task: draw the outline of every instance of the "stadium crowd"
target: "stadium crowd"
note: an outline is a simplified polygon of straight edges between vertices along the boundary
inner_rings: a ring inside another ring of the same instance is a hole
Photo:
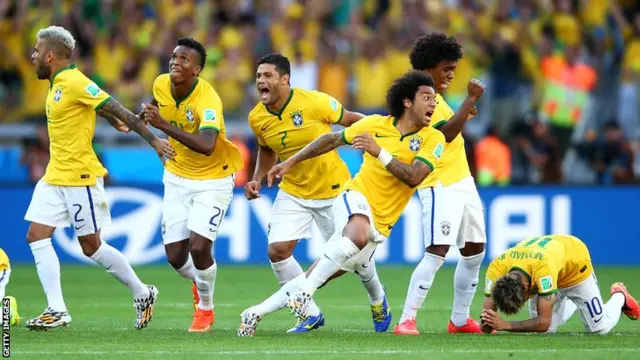
[[[141,103],[149,101],[153,80],[159,73],[167,72],[171,52],[177,38],[189,36],[205,43],[208,61],[201,75],[216,88],[224,104],[226,122],[246,122],[246,115],[257,101],[254,80],[255,60],[274,50],[290,57],[292,64],[292,86],[323,91],[334,96],[351,109],[369,113],[383,112],[385,93],[392,81],[410,67],[407,55],[415,38],[428,31],[441,31],[456,37],[464,48],[464,58],[458,62],[455,78],[444,97],[454,109],[465,98],[468,79],[477,77],[487,85],[476,117],[466,126],[465,133],[472,171],[479,185],[578,183],[583,184],[637,183],[640,178],[640,2],[633,0],[381,0],[156,0],[0,0],[0,111],[0,123],[35,122],[44,124],[44,103],[49,84],[36,78],[30,58],[37,30],[55,23],[69,28],[77,39],[76,62],[81,70],[128,108],[139,112]],[[47,159],[46,132],[39,131],[27,142],[24,160],[29,166]],[[244,143],[250,153],[256,142],[248,138],[235,140]]]

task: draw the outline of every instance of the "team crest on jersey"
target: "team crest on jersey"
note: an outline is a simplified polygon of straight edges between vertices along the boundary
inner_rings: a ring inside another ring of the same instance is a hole
[[[55,91],[54,96],[53,98],[54,102],[59,102],[61,98],[62,94],[62,88],[61,86],[57,86]]]
[[[301,126],[303,123],[303,119],[302,112],[298,110],[291,112],[291,117],[293,125],[297,127]]]
[[[447,221],[443,221],[441,224],[441,229],[442,233],[444,236],[448,236],[450,233],[451,228],[451,224]]]
[[[193,106],[188,105],[186,108],[185,112],[185,116],[186,118],[189,122],[193,122],[194,120],[194,111]]]
[[[422,144],[422,140],[421,138],[416,136],[416,137],[411,138],[409,142],[409,147],[412,152],[417,152],[419,151]]]

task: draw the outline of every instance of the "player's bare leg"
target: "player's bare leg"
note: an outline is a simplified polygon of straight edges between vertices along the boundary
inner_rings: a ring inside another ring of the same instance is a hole
[[[198,234],[192,231],[190,238],[190,252],[195,269],[195,281],[199,298],[199,302],[190,327],[188,332],[206,332],[210,330],[215,320],[214,307],[213,303],[215,283],[217,272],[217,265],[212,255],[213,242],[209,239]]]
[[[87,256],[103,267],[109,273],[126,286],[131,292],[134,298],[134,307],[136,311],[135,329],[144,329],[152,319],[153,315],[153,308],[158,296],[158,291],[156,287],[152,285],[145,285],[139,278],[123,254],[113,247],[106,243],[101,241],[99,233],[80,236],[78,239],[83,252]]]
[[[485,254],[485,243],[478,243],[466,242],[464,248],[460,249],[461,257],[458,261],[454,276],[454,299],[452,313],[448,327],[449,333],[481,333],[481,329],[477,321],[470,316],[470,308],[477,288],[480,268]]]
[[[176,272],[183,277],[190,280],[192,284],[193,307],[195,312],[197,310],[197,306],[200,300],[197,291],[197,287],[195,283],[195,269],[192,258],[190,254],[190,241],[188,238],[180,241],[165,244],[165,252],[169,263]]]
[[[41,315],[26,322],[26,327],[32,330],[44,330],[70,325],[71,319],[63,298],[61,287],[60,265],[59,260],[51,242],[51,237],[55,229],[54,227],[32,222],[27,233],[27,241],[33,254],[38,275],[47,299],[47,307]]]

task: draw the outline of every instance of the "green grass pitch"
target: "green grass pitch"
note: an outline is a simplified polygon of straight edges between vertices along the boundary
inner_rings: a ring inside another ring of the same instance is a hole
[[[133,325],[135,313],[128,290],[100,268],[85,266],[62,266],[63,290],[73,321],[70,327],[44,332],[34,332],[24,329],[24,322],[11,330],[12,358],[117,359],[149,359],[153,358],[194,359],[208,358],[253,359],[313,358],[330,359],[418,359],[423,358],[454,359],[489,358],[493,359],[553,357],[563,359],[640,359],[640,321],[633,322],[623,316],[611,335],[601,336],[583,334],[578,314],[556,335],[501,334],[497,335],[451,335],[445,332],[452,305],[453,267],[445,267],[440,271],[418,318],[418,325],[423,335],[416,337],[399,337],[390,332],[380,334],[373,331],[366,293],[355,276],[348,274],[319,291],[316,298],[326,317],[326,325],[321,330],[305,334],[285,334],[295,319],[285,310],[266,317],[260,324],[255,338],[237,338],[235,334],[242,310],[264,299],[277,288],[277,283],[269,266],[219,266],[215,293],[216,321],[212,333],[200,334],[187,334],[192,312],[190,283],[173,272],[168,266],[139,267],[137,271],[144,281],[156,285],[160,291],[154,318],[146,330],[135,331]],[[38,315],[45,307],[45,299],[33,265],[14,266],[7,294],[17,297],[22,320]],[[396,323],[401,312],[412,267],[380,267],[379,273],[385,285]],[[640,268],[601,268],[596,269],[605,301],[609,298],[609,287],[612,282],[624,281],[631,292],[640,295]],[[478,318],[483,298],[481,281],[472,309],[472,316]]]

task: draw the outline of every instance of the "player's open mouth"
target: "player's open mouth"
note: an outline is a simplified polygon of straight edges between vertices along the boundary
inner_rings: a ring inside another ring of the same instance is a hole
[[[170,70],[170,72],[176,74],[181,72],[181,70],[177,67],[171,67]]]
[[[426,117],[430,119],[432,116],[434,112],[435,111],[431,110],[427,112],[426,113]]]
[[[267,100],[269,96],[270,92],[270,90],[265,86],[260,86],[259,85],[258,90],[260,97],[261,100]]]

